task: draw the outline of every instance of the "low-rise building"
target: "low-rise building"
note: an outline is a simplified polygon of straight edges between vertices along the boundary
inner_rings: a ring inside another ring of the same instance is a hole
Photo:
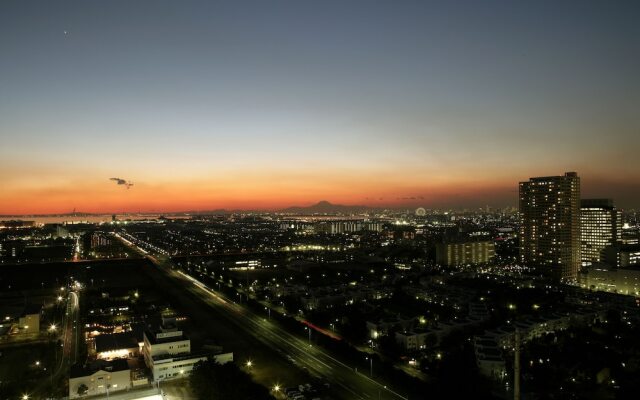
[[[69,398],[72,399],[85,396],[104,395],[118,391],[130,389],[131,385],[131,372],[126,360],[121,359],[111,361],[97,360],[89,364],[72,366],[70,370],[69,389]]]
[[[503,380],[506,376],[506,364],[499,345],[493,338],[485,336],[483,337],[474,337],[474,349],[476,360],[476,364],[480,373],[488,378],[496,380]]]
[[[144,332],[144,342],[143,353],[146,365],[152,369],[154,358],[169,356],[175,356],[187,354],[191,353],[191,346],[190,339],[185,336],[182,331],[173,326],[163,325],[159,330],[155,332],[149,330]]]
[[[95,336],[93,340],[94,350],[98,359],[103,359],[108,360],[118,358],[131,358],[140,355],[144,342],[139,340],[133,331],[128,332],[109,334],[103,334]]]
[[[435,345],[437,341],[437,337],[435,333],[427,329],[417,328],[413,330],[404,332],[395,332],[395,338],[396,342],[403,350],[408,352],[426,349],[430,345]]]
[[[24,333],[33,333],[38,334],[40,331],[40,323],[41,307],[33,305],[28,305],[22,314],[19,318],[18,322],[18,326],[19,332]]]
[[[579,282],[581,286],[587,289],[616,293],[633,296],[640,297],[640,268],[620,268],[616,269],[605,267],[596,267],[588,268],[586,272],[579,274]]]
[[[167,354],[162,356],[157,356],[153,359],[152,370],[153,380],[157,382],[163,380],[177,379],[189,375],[193,369],[194,365],[200,361],[204,361],[210,358],[214,359],[217,363],[222,364],[233,362],[233,353],[228,353],[212,354],[205,352],[192,353],[179,355],[171,355]]]
[[[220,363],[224,363],[233,361],[233,353],[224,353],[213,355],[204,352],[192,353],[190,340],[182,331],[178,329],[173,319],[163,319],[161,327],[156,331],[145,331],[143,353],[146,365],[151,371],[154,382],[155,381],[165,380],[179,378],[188,375],[192,371],[193,367],[197,362],[205,360],[210,356]]]
[[[387,335],[391,329],[406,331],[413,329],[417,322],[415,318],[406,318],[398,315],[396,318],[382,318],[376,321],[367,321],[366,324],[371,339],[378,339],[378,337]]]

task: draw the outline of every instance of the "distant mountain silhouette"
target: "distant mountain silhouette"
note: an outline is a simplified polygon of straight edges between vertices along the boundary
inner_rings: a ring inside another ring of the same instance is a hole
[[[313,205],[305,207],[299,206],[295,206],[280,210],[280,212],[296,214],[334,214],[339,213],[346,214],[363,212],[369,209],[369,207],[362,205],[345,205],[333,204],[324,200]]]

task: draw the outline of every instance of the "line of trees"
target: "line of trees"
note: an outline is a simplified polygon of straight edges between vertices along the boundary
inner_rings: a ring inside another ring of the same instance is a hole
[[[267,388],[263,387],[252,380],[250,376],[233,363],[220,364],[211,358],[207,360],[196,363],[190,377],[191,388],[198,399],[208,400],[223,399],[248,400],[274,400]]]

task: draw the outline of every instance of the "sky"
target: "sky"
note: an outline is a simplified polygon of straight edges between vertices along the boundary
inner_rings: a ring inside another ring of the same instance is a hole
[[[303,1],[141,1],[54,1],[4,0],[0,6],[0,214],[63,213],[75,209],[86,212],[165,211],[227,209],[274,209],[326,200],[336,203],[388,207],[469,208],[490,205],[496,207],[517,205],[517,183],[533,176],[557,175],[576,170],[582,179],[582,197],[612,197],[620,207],[640,207],[640,1]],[[135,183],[129,190],[111,179],[121,178]]]

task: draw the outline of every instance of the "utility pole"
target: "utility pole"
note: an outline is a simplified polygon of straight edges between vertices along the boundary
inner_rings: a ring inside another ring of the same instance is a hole
[[[514,367],[514,400],[520,400],[520,335],[518,330],[516,327],[515,334],[515,344]]]

